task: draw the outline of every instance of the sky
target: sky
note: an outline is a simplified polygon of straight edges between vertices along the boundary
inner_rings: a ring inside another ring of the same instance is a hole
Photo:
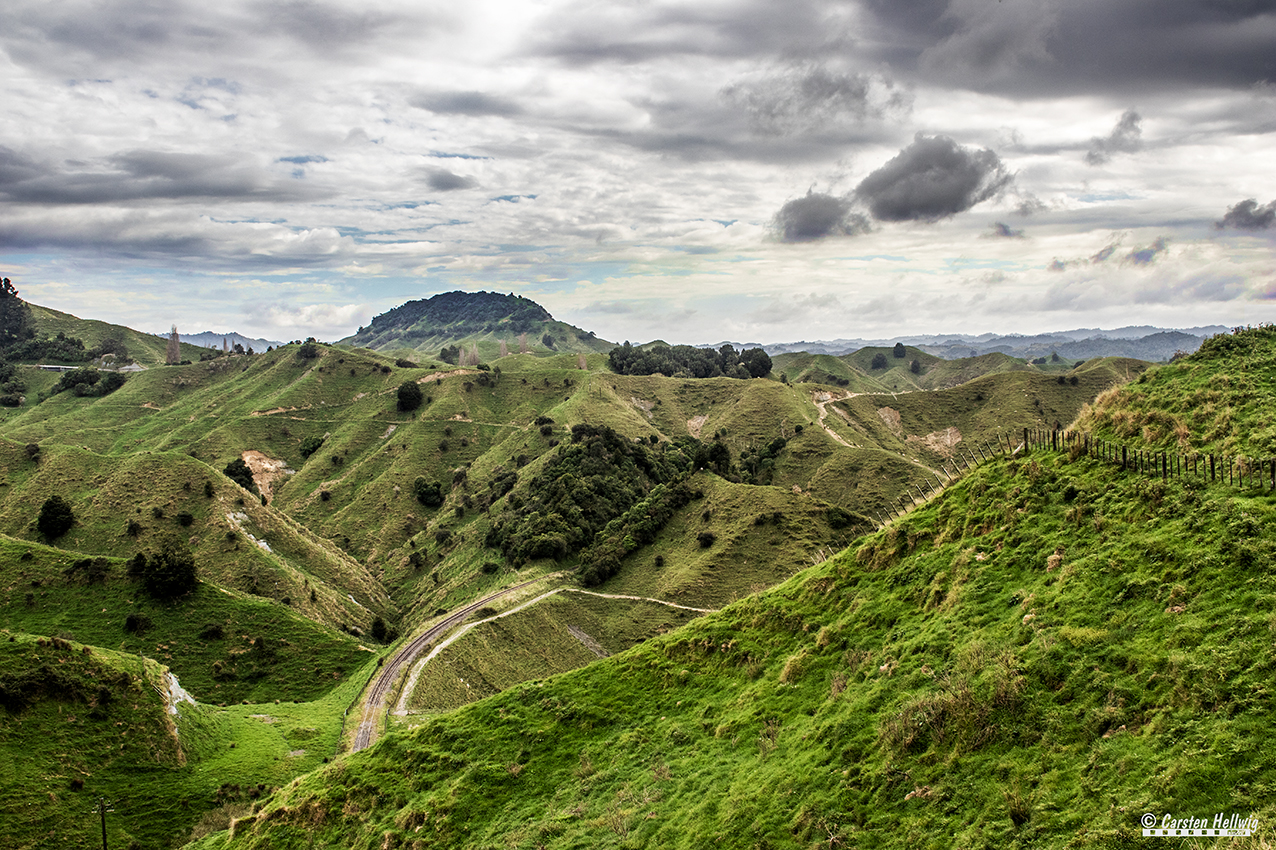
[[[0,271],[31,302],[148,331],[231,331],[274,339],[340,339],[399,303],[457,289],[516,293],[539,301],[557,317],[615,341],[774,342],[924,333],[1029,333],[1077,327],[1241,325],[1276,319],[1276,0],[542,0],[447,3],[331,0],[10,0],[0,9]]]

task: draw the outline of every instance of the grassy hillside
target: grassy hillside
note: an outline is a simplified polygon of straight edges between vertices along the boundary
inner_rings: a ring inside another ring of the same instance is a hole
[[[122,363],[131,359],[145,366],[164,365],[166,356],[167,338],[134,330],[128,327],[90,319],[82,319],[71,314],[28,303],[34,331],[39,338],[55,337],[59,333],[83,340],[85,347],[90,349],[100,346],[104,340],[113,339],[123,344],[127,354],[118,358]],[[185,343],[181,343],[181,358],[196,361],[206,349]]]
[[[102,838],[96,802],[103,796],[108,803],[107,836],[109,847],[171,847],[224,827],[272,790],[319,765],[334,752],[337,719],[353,695],[351,686],[337,688],[319,702],[217,707],[195,704],[180,697],[164,667],[138,656],[20,632],[0,631],[0,780],[7,791],[0,800],[0,834],[6,847],[39,848],[96,847]]]
[[[1262,457],[1276,456],[1276,424],[1270,416],[1276,396],[1276,373],[1269,367],[1276,355],[1276,326],[1261,326],[1215,336],[1205,342],[1195,354],[1149,371],[1135,382],[1102,394],[1081,416],[1076,427],[1106,438],[1140,442],[1149,446],[1182,452],[1209,452]]]
[[[575,673],[523,685],[440,718],[301,779],[201,848],[338,846],[725,847],[848,845],[897,846],[1108,846],[1137,838],[1141,813],[1272,815],[1276,759],[1264,745],[1272,730],[1270,615],[1276,604],[1276,583],[1260,568],[1272,554],[1276,516],[1268,500],[1190,484],[1167,488],[1090,460],[1040,454],[989,463],[935,502],[787,583]]]

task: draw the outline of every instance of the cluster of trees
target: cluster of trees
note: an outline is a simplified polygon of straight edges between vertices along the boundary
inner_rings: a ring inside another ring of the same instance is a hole
[[[516,565],[538,558],[561,559],[582,551],[611,522],[648,496],[655,486],[670,483],[690,468],[693,452],[689,443],[651,445],[626,439],[608,427],[579,424],[572,427],[571,441],[560,445],[538,475],[530,480],[525,491],[509,498],[503,511],[493,518],[486,545],[501,549],[508,561]]]
[[[704,497],[701,491],[692,489],[683,475],[672,482],[655,486],[648,495],[620,516],[610,521],[582,555],[580,569],[582,581],[587,587],[599,585],[618,572],[624,558],[641,547],[654,541],[658,533],[676,513],[692,501]]]
[[[27,388],[26,384],[17,373],[16,366],[0,358],[0,405],[15,407],[21,404]]]
[[[92,367],[82,367],[71,371],[63,373],[58,382],[49,391],[54,394],[68,390],[78,397],[99,397],[107,395],[123,386],[127,379],[126,374],[110,371],[103,373]]]
[[[627,375],[649,375],[658,373],[674,377],[710,378],[714,377],[751,378],[763,377],[771,371],[772,361],[763,349],[755,348],[738,351],[728,343],[717,349],[701,348],[684,345],[669,346],[657,345],[645,350],[632,346],[627,340],[623,345],[615,348],[609,353],[609,365],[614,372]]]
[[[168,537],[162,541],[158,550],[149,554],[139,552],[129,563],[129,577],[140,581],[145,591],[152,597],[161,601],[171,601],[193,592],[197,586],[197,571],[194,557],[187,547],[174,538]]]

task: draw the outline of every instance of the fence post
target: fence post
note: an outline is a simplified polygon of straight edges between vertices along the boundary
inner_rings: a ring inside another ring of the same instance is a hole
[[[1128,451],[1126,447],[1122,445],[1121,452],[1121,467],[1123,471],[1127,469],[1128,461]]]
[[[1168,479],[1167,460],[1166,453],[1162,451],[1161,456],[1161,467],[1163,482]]]
[[[1212,453],[1209,455],[1210,463],[1210,479],[1212,483],[1216,480],[1215,467],[1215,457]]]

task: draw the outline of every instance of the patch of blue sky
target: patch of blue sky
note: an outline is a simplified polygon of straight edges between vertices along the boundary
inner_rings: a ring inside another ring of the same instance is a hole
[[[1138,197],[1126,192],[1108,192],[1106,193],[1088,193],[1077,196],[1078,200],[1085,203],[1097,203],[1120,200],[1133,200]]]
[[[712,219],[712,221],[721,225],[725,228],[725,227],[729,227],[739,221],[739,219],[732,219],[728,220],[718,219]]]
[[[518,203],[524,200],[533,200],[539,197],[535,194],[527,194],[519,195],[504,195],[491,198],[489,202],[501,202]]]
[[[951,272],[972,269],[1020,270],[1036,266],[1035,264],[1012,260],[996,259],[981,259],[965,257],[946,258],[945,264]]]
[[[482,155],[437,151],[432,150],[425,155],[432,158],[454,158],[472,160],[485,160],[492,159],[492,157]]]
[[[869,262],[877,260],[881,260],[893,262],[909,262],[910,258],[904,256],[883,254],[872,254],[868,255],[855,255],[836,258],[845,261],[858,261]]]

